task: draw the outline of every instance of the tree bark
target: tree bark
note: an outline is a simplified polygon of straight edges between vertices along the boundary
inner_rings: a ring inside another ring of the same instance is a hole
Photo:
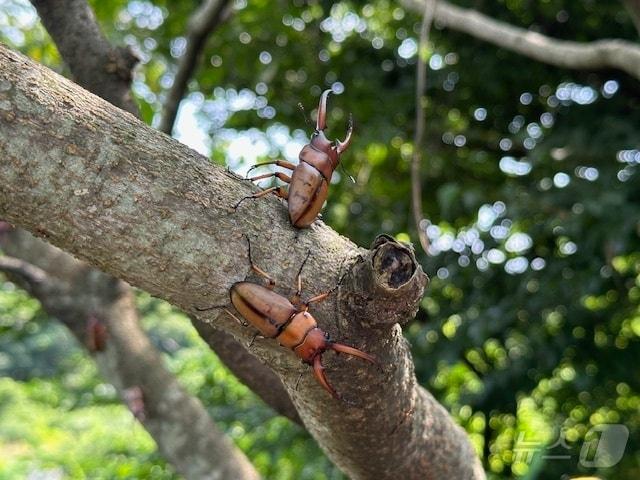
[[[136,60],[129,50],[124,48],[115,48],[103,37],[92,10],[85,0],[34,0],[33,3],[65,62],[69,67],[77,83],[116,106],[137,115],[137,107],[130,93],[131,71]],[[209,345],[236,375],[273,408],[279,413],[300,424],[299,416],[281,383],[272,372],[252,356],[248,354],[241,358],[244,363],[228,365],[231,359],[240,359],[229,354],[246,350],[231,337],[205,324],[200,324],[198,331]],[[49,257],[57,255],[61,271],[74,270],[76,265],[71,257],[66,258],[55,251],[50,251],[45,244],[35,246],[35,238],[26,249],[19,245],[13,246],[16,253],[28,253],[33,247]],[[208,25],[215,29],[215,21],[223,21],[227,14],[220,12],[216,16],[214,5],[210,2],[197,11],[205,15],[196,21],[197,31],[204,35],[203,29]],[[229,2],[223,1],[220,10]],[[265,389],[267,380],[271,382]],[[85,44],[90,48],[82,49]]]
[[[108,272],[173,303],[184,310],[248,343],[254,332],[217,310],[204,315],[197,307],[227,304],[230,285],[251,275],[244,235],[252,237],[254,260],[278,281],[279,291],[285,293],[308,251],[312,252],[303,273],[305,297],[333,288],[346,271],[350,274],[335,296],[311,309],[320,326],[335,339],[374,354],[382,364],[381,371],[357,359],[324,354],[329,379],[347,401],[339,403],[326,394],[296,357],[272,340],[257,340],[249,349],[280,376],[306,426],[334,462],[353,478],[485,478],[467,437],[438,403],[416,383],[409,350],[397,322],[406,323],[416,312],[426,280],[410,249],[385,237],[375,243],[372,251],[363,251],[319,222],[303,232],[292,230],[283,204],[273,197],[246,203],[236,212],[230,207],[253,189],[252,185],[213,165],[203,157],[21,55],[0,46],[0,176],[0,215]]]
[[[246,385],[268,405],[278,413],[288,418],[301,426],[302,422],[296,410],[279,377],[252,355],[242,343],[237,341],[232,335],[216,328],[213,325],[201,322],[193,317],[192,322],[199,334],[235,376]]]
[[[457,7],[443,0],[439,0],[434,20],[439,25],[468,34],[476,38],[536,60],[540,62],[571,69],[591,70],[611,68],[623,71],[640,80],[640,46],[632,42],[620,39],[606,39],[585,43],[556,39],[499,21],[474,10]],[[403,6],[417,13],[423,13],[425,0],[403,0]]]
[[[258,479],[259,475],[246,457],[213,422],[201,402],[187,393],[164,366],[163,361],[139,325],[132,289],[122,282],[72,259],[67,254],[44,243],[22,230],[15,229],[0,234],[0,245],[7,254],[28,257],[22,261],[0,256],[0,270],[8,273],[36,297],[50,314],[55,315],[74,335],[80,343],[91,350],[100,372],[116,389],[120,396],[156,441],[160,451],[179,473],[190,479],[219,479],[234,478],[252,480]],[[126,401],[129,394],[136,391],[140,392],[135,405]],[[91,329],[91,321],[97,322],[106,330],[100,334]],[[95,335],[104,335],[99,341]]]
[[[85,0],[31,0],[37,10],[42,22],[54,41],[77,83],[111,103],[118,106],[137,116],[138,108],[130,93],[131,73],[138,60],[128,48],[113,47],[101,33],[93,12]]]

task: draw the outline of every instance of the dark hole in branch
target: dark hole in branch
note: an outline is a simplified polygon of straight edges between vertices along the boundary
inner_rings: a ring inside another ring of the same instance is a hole
[[[374,268],[380,278],[381,282],[392,288],[396,289],[407,283],[411,278],[415,271],[415,265],[409,253],[402,249],[392,245],[381,247],[374,257]]]

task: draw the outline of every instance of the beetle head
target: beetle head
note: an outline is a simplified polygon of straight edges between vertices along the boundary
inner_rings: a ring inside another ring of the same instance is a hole
[[[316,129],[311,139],[311,145],[315,148],[327,154],[336,166],[340,156],[349,146],[351,142],[353,129],[353,122],[351,114],[349,117],[348,129],[346,138],[342,141],[336,140],[332,143],[326,136],[324,131],[327,127],[326,121],[327,111],[327,99],[332,90],[328,89],[323,92],[321,96],[318,109],[318,113]]]
[[[320,329],[316,327],[309,331],[301,344],[295,348],[295,352],[305,363],[312,364],[315,358],[323,353],[330,345],[324,332]]]

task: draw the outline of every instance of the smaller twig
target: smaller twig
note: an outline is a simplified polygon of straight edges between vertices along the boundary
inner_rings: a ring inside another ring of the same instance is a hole
[[[626,8],[629,13],[639,35],[640,33],[640,0],[622,0]]]
[[[32,290],[43,286],[51,279],[45,271],[23,260],[8,256],[0,256],[0,271],[17,276],[24,280]]]
[[[164,106],[159,130],[170,135],[173,130],[179,106],[187,88],[187,84],[197,66],[199,56],[209,36],[223,23],[231,16],[232,10],[229,0],[205,0],[203,4],[193,13],[188,22],[188,30],[186,50],[180,60],[173,84],[168,93]]]
[[[640,80],[640,46],[635,42],[617,38],[596,40],[589,42],[578,42],[558,39],[500,21],[472,9],[462,8],[443,0],[439,0],[435,19],[439,26],[468,34],[478,39],[544,63],[570,69],[591,70],[612,68],[626,72],[635,78]],[[402,0],[403,5],[412,11],[423,12],[425,0]]]
[[[431,27],[435,13],[437,0],[426,0],[419,40],[416,79],[416,123],[411,168],[412,202],[414,221],[423,250],[428,254],[429,241],[425,230],[421,225],[424,218],[422,207],[422,193],[421,176],[422,146],[425,128],[425,109],[423,104],[426,88],[426,62],[429,37]]]

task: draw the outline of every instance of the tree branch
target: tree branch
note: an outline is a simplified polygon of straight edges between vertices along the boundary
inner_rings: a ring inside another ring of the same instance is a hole
[[[206,323],[201,322],[194,318],[193,324],[199,334],[238,379],[245,384],[267,404],[278,413],[301,425],[302,422],[296,410],[279,377],[248,351],[242,343],[236,340],[233,336]]]
[[[312,253],[304,269],[304,290],[310,294],[330,290],[347,271],[351,275],[335,296],[311,310],[322,328],[336,339],[376,355],[383,367],[380,372],[365,362],[326,354],[327,376],[349,402],[335,402],[314,380],[306,366],[272,340],[255,341],[250,351],[279,374],[306,426],[332,460],[352,478],[485,478],[466,435],[428,393],[417,385],[407,344],[396,321],[407,322],[416,313],[426,280],[410,249],[387,239],[377,242],[371,252],[363,251],[319,222],[299,233],[291,228],[285,207],[274,197],[248,203],[236,212],[230,207],[255,188],[165,135],[160,134],[47,69],[0,46],[0,159],[0,216],[33,231],[57,245],[126,280],[247,342],[255,331],[218,312],[203,315],[196,307],[227,304],[230,285],[250,275],[244,233],[254,239],[254,260],[282,284],[283,294],[309,249]],[[376,313],[359,316],[357,311]],[[304,374],[296,389],[299,372]]]
[[[36,265],[16,258],[0,257],[0,270],[19,277],[22,284],[26,283],[30,292],[39,300],[47,312],[58,318],[93,355],[101,373],[116,389],[126,403],[128,391],[135,390],[142,392],[138,407],[131,409],[138,419],[155,439],[162,454],[181,474],[190,479],[205,479],[217,475],[221,478],[258,479],[259,475],[245,456],[212,421],[200,401],[188,394],[164,366],[162,359],[140,327],[131,289],[126,284],[88,267],[61,251],[35,238],[25,231],[16,229],[0,238],[0,244],[5,252],[32,260]],[[104,330],[98,334],[92,322],[97,322]],[[104,337],[98,341],[93,335]]]
[[[43,23],[56,43],[65,62],[81,85],[115,105],[136,114],[137,108],[130,97],[130,88],[131,70],[136,60],[127,50],[112,48],[102,34],[91,9],[85,0],[42,0],[34,2]],[[226,365],[233,371],[240,374],[240,378],[256,393],[279,413],[299,422],[299,417],[280,381],[271,382],[269,390],[264,389],[264,379],[274,376],[272,372],[252,356],[244,357],[242,366]],[[228,336],[217,340],[215,335],[223,335],[208,325],[202,325],[199,330],[212,349],[221,348],[222,352],[216,352],[224,361],[228,360],[227,353],[232,350],[243,351],[243,347]],[[96,64],[100,58],[115,58],[116,64],[120,68],[119,75],[115,77],[109,63],[105,64],[103,68],[97,68]],[[197,22],[211,21],[211,2],[208,9],[197,10],[203,13],[203,18],[193,18],[198,30],[204,28]],[[89,52],[93,54],[94,58],[86,58],[86,51],[80,47],[86,44],[91,45]],[[38,249],[45,255],[49,253],[43,243]],[[65,261],[61,261],[58,267],[63,269]]]
[[[93,12],[85,0],[30,0],[37,10],[42,22],[54,41],[65,62],[70,69],[75,82],[111,103],[117,105],[135,115],[139,114],[138,109],[130,91],[132,71],[138,60],[128,48],[114,48],[101,33]]]
[[[437,5],[437,0],[426,0],[423,15],[423,20],[421,26],[416,69],[416,123],[411,168],[412,206],[414,221],[422,248],[428,255],[429,240],[426,234],[426,229],[421,225],[424,219],[422,204],[422,191],[421,168],[423,140],[425,127],[425,116],[426,70],[426,61],[428,54],[428,44],[430,31]]]
[[[23,260],[9,256],[0,256],[0,270],[13,276],[17,276],[28,286],[30,291],[41,288],[44,285],[49,285],[50,280],[46,272],[39,268],[34,266]]]
[[[640,34],[640,0],[622,0],[626,8],[629,13],[638,33]]]
[[[632,42],[619,39],[606,39],[585,43],[556,39],[499,21],[473,10],[458,7],[442,0],[440,0],[435,16],[435,21],[442,26],[468,34],[479,39],[544,63],[570,69],[590,70],[611,68],[623,71],[640,80],[640,46]],[[424,10],[425,0],[403,0],[403,4],[410,10],[420,13]]]
[[[196,10],[188,21],[186,50],[180,60],[173,84],[167,95],[164,106],[159,130],[169,135],[172,133],[180,102],[184,96],[188,82],[196,68],[198,59],[208,37],[223,23],[231,16],[232,10],[229,0],[204,0],[201,6]]]

